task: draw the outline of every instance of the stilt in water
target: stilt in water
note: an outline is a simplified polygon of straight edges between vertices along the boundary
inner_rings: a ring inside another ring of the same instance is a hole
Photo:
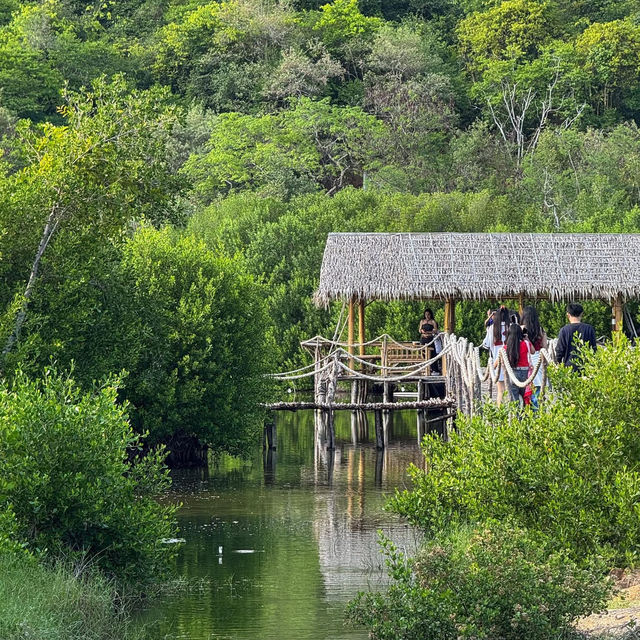
[[[264,479],[265,485],[271,485],[275,484],[276,472],[277,452],[273,449],[268,449],[264,454],[263,461]]]
[[[384,432],[382,410],[375,410],[375,422],[376,444],[376,449],[380,450],[384,449],[385,444],[384,441]]]
[[[375,471],[375,487],[382,487],[382,480],[384,464],[384,451],[380,449],[376,450]]]
[[[277,433],[275,420],[272,422],[268,422],[264,426],[265,437],[263,440],[270,451],[275,451],[278,445],[277,438]]]

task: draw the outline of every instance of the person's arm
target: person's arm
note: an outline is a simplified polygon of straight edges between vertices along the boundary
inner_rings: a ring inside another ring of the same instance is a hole
[[[528,352],[529,354],[533,354],[535,353],[535,349],[533,345],[529,339],[525,338],[525,341],[528,347]]]
[[[541,349],[546,349],[548,346],[548,339],[545,331],[543,330],[542,329],[541,340]]]
[[[564,363],[567,355],[568,344],[567,342],[566,333],[563,328],[560,332],[558,336],[555,351],[555,361],[558,363]]]
[[[433,333],[436,334],[440,333],[439,332],[438,324],[437,323],[434,318],[434,320],[432,320],[433,329]]]

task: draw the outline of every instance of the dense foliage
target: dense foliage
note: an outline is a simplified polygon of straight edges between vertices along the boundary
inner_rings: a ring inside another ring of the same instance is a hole
[[[392,500],[393,508],[431,533],[458,523],[477,523],[486,518],[511,519],[523,527],[540,532],[559,548],[568,550],[577,561],[600,553],[616,565],[636,564],[640,550],[640,529],[638,525],[638,492],[640,488],[640,451],[638,447],[638,405],[635,398],[640,389],[640,354],[623,340],[594,353],[585,353],[584,377],[562,367],[553,373],[554,399],[544,403],[539,413],[526,412],[521,420],[515,420],[509,408],[488,407],[481,416],[460,420],[459,428],[447,443],[428,437],[424,445],[428,471],[412,467],[413,489],[399,494]]]
[[[165,442],[177,451],[188,444],[245,454],[259,432],[266,371],[300,363],[299,341],[317,333],[332,334],[340,309],[318,310],[311,303],[328,231],[531,231],[636,232],[640,230],[640,13],[636,0],[125,0],[121,1],[4,0],[0,5],[0,326],[1,415],[0,550],[66,549],[96,552],[109,572],[154,571],[163,563],[157,538],[171,529],[169,514],[140,492],[145,468],[154,487],[163,485],[157,456],[130,469],[126,457],[142,443],[132,434],[110,386],[96,392],[96,381],[123,372],[118,402],[128,400],[132,424],[139,433],[150,432],[143,446]],[[501,411],[475,419],[447,446],[431,441],[427,452],[440,474],[415,473],[416,492],[396,498],[396,508],[427,529],[491,516],[512,518],[518,527],[538,528],[575,558],[599,550],[618,560],[637,557],[635,424],[631,391],[638,386],[614,355],[635,371],[637,362],[615,347],[589,364],[596,385],[583,385],[559,373],[555,383],[567,401],[549,404],[536,421],[515,422]],[[370,304],[367,337],[386,331],[401,339],[414,339],[419,304]],[[459,305],[456,329],[478,342],[486,309],[469,301]],[[593,301],[586,311],[600,336],[610,329],[608,305]],[[539,304],[544,325],[552,336],[563,323],[563,313],[551,304]],[[77,381],[50,375],[35,383],[51,361]],[[536,549],[526,550],[525,560],[545,566]],[[398,593],[422,570],[417,562]],[[467,561],[452,554],[452,570]]]
[[[580,568],[562,551],[549,551],[535,535],[513,526],[490,522],[478,528],[449,529],[432,539],[412,558],[405,557],[388,541],[384,542],[387,560],[394,582],[386,593],[363,593],[350,604],[348,615],[351,621],[367,626],[375,640],[454,640],[480,638],[508,640],[560,640],[571,636],[573,622],[579,617],[603,609],[612,586],[602,575],[602,565]]]
[[[159,504],[154,498],[168,486],[168,478],[160,452],[146,456],[133,465],[129,465],[129,453],[141,446],[141,438],[133,433],[124,408],[116,403],[117,388],[111,383],[84,394],[69,378],[48,371],[42,381],[30,381],[20,373],[10,386],[4,385],[0,390],[0,475],[3,479],[0,508],[11,509],[16,519],[7,534],[34,552],[43,551],[91,562],[121,579],[143,580],[158,577],[167,569],[172,547],[162,544],[162,539],[175,537],[174,508]]]

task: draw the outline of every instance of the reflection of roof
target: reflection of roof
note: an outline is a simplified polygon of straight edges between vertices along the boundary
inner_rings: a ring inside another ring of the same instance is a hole
[[[319,562],[328,601],[344,602],[345,598],[353,598],[357,592],[367,588],[380,588],[388,583],[388,577],[383,556],[378,542],[380,530],[401,548],[412,552],[416,550],[422,537],[418,531],[399,522],[394,524],[372,521],[362,522],[360,526],[354,527],[354,521],[344,508],[344,498],[336,501],[334,495],[317,496],[313,527],[318,549]]]
[[[352,298],[368,300],[427,299],[451,297],[480,299],[485,297],[508,298],[523,294],[529,298],[542,297],[553,300],[594,298],[612,300],[619,295],[626,299],[640,296],[640,234],[526,234],[504,233],[332,233],[328,236],[315,301],[326,306],[331,300]]]

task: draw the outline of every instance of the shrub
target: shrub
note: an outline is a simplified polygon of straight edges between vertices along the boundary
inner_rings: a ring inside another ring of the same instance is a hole
[[[629,348],[627,341],[621,340],[593,353],[585,353],[584,375],[580,376],[561,366],[551,373],[556,391],[537,414],[527,412],[518,420],[511,409],[486,406],[482,415],[469,419],[461,418],[448,443],[432,436],[424,441],[427,472],[412,466],[413,489],[396,495],[391,504],[393,509],[427,531],[434,532],[458,522],[480,522],[487,518],[512,518],[521,526],[542,532],[562,548],[568,548],[575,560],[603,552],[612,563],[627,564],[634,562],[640,551],[640,449],[639,445],[640,409],[636,400],[640,391],[640,351]]]
[[[31,381],[19,372],[10,387],[0,386],[0,477],[6,482],[0,496],[0,510],[12,507],[15,517],[15,537],[30,549],[72,555],[76,552],[86,555],[106,571],[123,579],[138,580],[151,579],[163,572],[172,553],[161,539],[175,536],[174,508],[160,505],[153,497],[166,488],[169,482],[160,452],[147,456],[132,467],[128,462],[129,451],[141,447],[141,437],[134,435],[127,419],[126,408],[116,404],[117,387],[114,380],[88,393],[81,392],[70,378],[46,370],[42,381]]]
[[[349,605],[348,616],[352,622],[367,626],[374,640],[461,640],[465,638],[513,640],[553,640],[567,637],[576,618],[602,609],[611,591],[611,583],[602,576],[601,567],[579,568],[562,552],[550,552],[536,537],[524,530],[494,523],[475,529],[454,530],[440,535],[425,546],[415,558],[409,559],[397,551],[389,541],[384,543],[393,582],[386,594],[378,593],[361,594]]]

